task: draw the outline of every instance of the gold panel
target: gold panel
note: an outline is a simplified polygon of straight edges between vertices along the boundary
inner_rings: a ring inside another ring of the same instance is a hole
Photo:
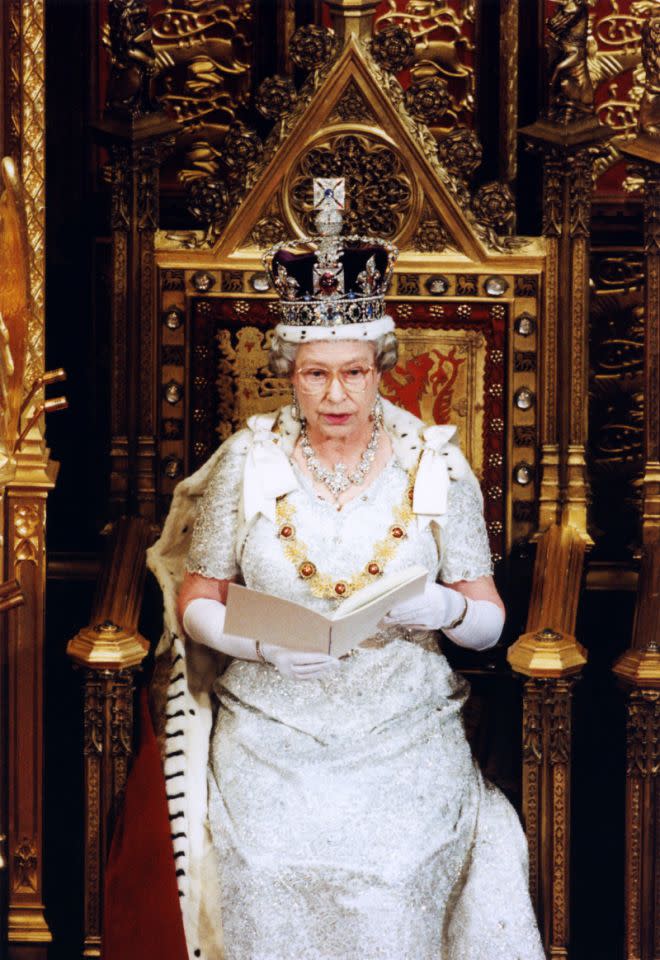
[[[248,325],[238,330],[235,347],[229,331],[223,330],[218,333],[219,358],[218,363],[218,391],[221,406],[217,413],[222,425],[219,439],[224,439],[245,423],[248,417],[256,413],[271,412],[290,400],[290,385],[288,380],[274,377],[268,373],[268,354],[270,333]],[[249,310],[247,301],[237,301],[234,307],[240,311],[242,304]],[[265,379],[258,379],[256,374],[266,374]],[[227,399],[234,396],[234,403]]]
[[[486,342],[482,333],[466,330],[446,330],[414,328],[406,328],[398,331],[399,361],[396,367],[383,375],[381,391],[385,397],[389,398],[429,423],[452,423],[457,425],[462,449],[479,477],[483,472],[483,442]]]

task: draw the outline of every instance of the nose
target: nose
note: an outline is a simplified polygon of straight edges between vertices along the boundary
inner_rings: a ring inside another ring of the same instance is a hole
[[[333,402],[341,402],[344,398],[346,394],[345,388],[338,373],[331,373],[331,381],[327,391],[327,397]]]

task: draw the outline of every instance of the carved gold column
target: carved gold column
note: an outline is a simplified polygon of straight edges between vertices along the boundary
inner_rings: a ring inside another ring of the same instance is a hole
[[[502,0],[500,8],[500,87],[499,95],[500,113],[500,144],[499,169],[501,178],[508,183],[515,181],[517,173],[518,86],[519,62],[519,0]]]
[[[4,575],[18,580],[25,602],[6,619],[8,741],[6,750],[7,762],[8,930],[11,957],[44,957],[51,935],[44,916],[43,887],[43,667],[45,572],[45,525],[47,496],[55,481],[56,464],[42,464],[39,470],[33,461],[18,454],[16,475],[4,491]]]
[[[626,790],[625,935],[624,957],[628,960],[656,960],[660,953],[660,877],[658,873],[657,839],[660,829],[660,793],[657,780],[660,767],[660,540],[645,546],[640,574],[632,646],[615,662],[614,671],[627,692],[628,700]]]
[[[152,538],[152,527],[142,518],[122,518],[116,526],[108,559],[104,567],[90,624],[69,642],[67,652],[74,662],[84,668],[83,754],[85,791],[84,838],[84,936],[83,957],[100,957],[102,953],[103,895],[105,866],[115,813],[125,786],[132,751],[134,674],[148,652],[148,642],[139,634],[137,629],[145,572],[145,552]]]
[[[589,0],[576,0],[570,4],[560,2],[546,24],[549,84],[547,109],[541,119],[520,131],[529,145],[543,156],[543,233],[547,240],[547,260],[545,310],[541,334],[543,379],[540,425],[541,454],[540,531],[561,520],[574,526],[588,541],[587,514],[588,489],[585,452],[587,436],[589,277],[589,239],[594,161],[611,132],[596,119],[593,90],[587,59]]]
[[[159,169],[163,156],[173,145],[177,123],[167,118],[152,96],[151,83],[155,69],[155,56],[145,0],[108,0],[108,45],[110,49],[110,69],[104,118],[94,126],[100,140],[110,152],[112,249],[111,410],[111,461],[110,494],[114,517],[126,513],[155,517],[156,477],[156,426],[158,397],[155,370],[156,329],[154,245],[159,213]]]
[[[324,0],[329,10],[333,28],[341,43],[346,42],[350,36],[354,36],[358,39],[368,39],[372,36],[374,15],[380,0]]]
[[[563,518],[587,537],[587,484],[585,450],[587,437],[589,276],[589,239],[593,166],[601,143],[610,133],[595,121],[573,127],[542,120],[520,131],[543,155],[543,233],[547,240],[547,263],[544,318],[541,340],[541,360],[543,373],[540,427],[541,455],[540,530]]]
[[[17,579],[25,602],[0,622],[6,668],[7,735],[3,750],[3,770],[6,787],[7,922],[8,955],[10,959],[45,960],[51,936],[44,914],[43,879],[43,662],[45,567],[45,531],[47,496],[55,481],[56,466],[50,463],[43,436],[43,416],[37,418],[19,445],[18,434],[27,423],[19,417],[16,436],[12,437],[16,468],[10,483],[0,493],[0,530],[3,540],[0,552],[0,580]],[[45,61],[44,0],[5,0],[2,17],[6,41],[4,105],[7,112],[5,148],[14,162],[17,185],[22,178],[23,188],[13,190],[25,249],[3,266],[0,281],[5,297],[0,296],[0,311],[7,311],[6,292],[16,278],[23,259],[27,284],[26,311],[20,323],[26,327],[19,332],[5,312],[14,360],[24,354],[23,382],[12,385],[21,402],[44,372],[45,184]],[[0,218],[0,233],[11,227],[5,207]],[[43,392],[38,390],[31,411],[36,415],[40,411]],[[12,444],[1,438],[0,448],[12,450]]]
[[[530,859],[530,887],[549,960],[568,957],[570,930],[570,790],[571,768],[571,705],[573,684],[586,662],[586,654],[574,635],[585,547],[582,533],[569,525],[552,525],[538,541],[531,602],[526,631],[508,650],[508,659],[514,671],[525,677],[523,692],[523,818],[528,839]]]
[[[170,148],[172,124],[161,115],[152,115],[137,123],[104,121],[96,126],[101,140],[109,145],[111,160],[112,193],[111,224],[113,243],[112,269],[111,400],[111,426],[112,430],[110,495],[113,513],[132,512],[153,518],[155,514],[156,479],[156,427],[158,395],[155,380],[156,311],[155,307],[154,242],[158,221],[159,166],[165,151]]]

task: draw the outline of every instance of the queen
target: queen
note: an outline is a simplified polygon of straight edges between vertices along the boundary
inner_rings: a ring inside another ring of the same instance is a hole
[[[318,236],[304,253],[299,242],[282,244],[267,253],[266,265],[280,298],[280,320],[272,336],[271,369],[292,382],[293,403],[270,415],[258,415],[227,441],[203,468],[179,486],[162,536],[149,559],[166,592],[166,643],[173,650],[165,768],[180,896],[190,956],[217,960],[542,960],[544,955],[528,891],[526,842],[517,815],[500,791],[484,780],[471,755],[460,716],[468,685],[451,670],[438,645],[438,630],[458,645],[482,651],[498,642],[505,611],[494,584],[479,485],[447,425],[429,426],[379,397],[380,375],[396,363],[396,337],[383,303],[397,251],[376,238],[341,238],[342,183],[315,182]],[[369,582],[419,563],[428,571],[424,594],[394,606],[373,635],[343,659],[224,633],[228,585],[231,581],[328,613]]]

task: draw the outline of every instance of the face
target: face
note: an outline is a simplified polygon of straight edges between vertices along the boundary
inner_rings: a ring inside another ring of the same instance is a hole
[[[326,439],[345,439],[365,431],[377,395],[380,378],[375,366],[375,344],[356,341],[337,341],[302,344],[297,351],[292,382],[309,431]]]

